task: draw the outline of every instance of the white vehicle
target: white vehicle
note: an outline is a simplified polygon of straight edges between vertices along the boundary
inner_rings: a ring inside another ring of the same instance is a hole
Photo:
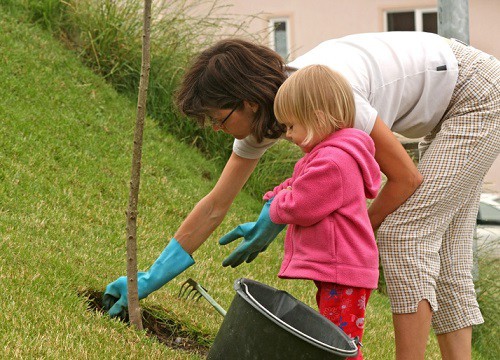
[[[500,258],[500,195],[495,194],[481,193],[480,205],[477,220],[477,227],[476,231],[477,241],[477,249],[479,257],[491,257]]]

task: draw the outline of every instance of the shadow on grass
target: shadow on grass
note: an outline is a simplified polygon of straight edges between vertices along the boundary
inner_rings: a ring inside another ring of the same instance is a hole
[[[171,348],[187,351],[198,354],[204,357],[208,354],[210,341],[208,336],[182,323],[167,317],[163,309],[146,309],[142,308],[142,316],[143,326],[147,335],[155,338],[161,343]],[[79,296],[86,298],[88,311],[96,311],[101,314],[106,315],[102,305],[102,300],[103,292],[92,290],[79,290]],[[123,321],[128,323],[128,315]]]

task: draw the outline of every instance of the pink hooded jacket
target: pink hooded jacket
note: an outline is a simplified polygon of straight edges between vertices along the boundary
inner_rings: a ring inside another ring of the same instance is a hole
[[[375,148],[372,140],[365,132],[350,128],[337,131],[318,144],[295,165],[293,176],[263,196],[265,200],[275,197],[270,208],[270,216],[272,221],[279,224],[289,224],[285,241],[284,259],[278,276],[282,278],[301,278],[372,289],[377,288],[378,276],[378,253],[373,231],[367,213],[366,198],[374,198],[377,194],[381,180],[380,169],[374,158]],[[290,185],[292,190],[285,190]]]

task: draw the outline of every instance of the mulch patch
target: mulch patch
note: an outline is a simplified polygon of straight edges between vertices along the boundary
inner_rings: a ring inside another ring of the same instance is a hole
[[[195,333],[191,331],[186,331],[183,324],[172,319],[159,318],[149,311],[143,308],[142,315],[143,326],[146,331],[147,335],[155,338],[161,343],[171,348],[188,351],[206,357],[209,350],[207,343],[207,337],[200,333]],[[89,290],[79,291],[79,295],[86,298],[89,311],[96,311],[105,316],[106,313],[102,305],[102,300],[103,292]],[[121,320],[128,323],[128,315],[127,318]]]

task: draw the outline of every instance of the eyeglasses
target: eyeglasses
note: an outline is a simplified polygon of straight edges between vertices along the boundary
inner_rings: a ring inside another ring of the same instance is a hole
[[[240,105],[240,103],[239,103],[235,105],[235,106],[230,112],[223,120],[219,121],[209,116],[207,116],[207,119],[211,126],[221,128],[223,127],[225,123],[233,113],[233,112],[237,110],[237,109]]]

